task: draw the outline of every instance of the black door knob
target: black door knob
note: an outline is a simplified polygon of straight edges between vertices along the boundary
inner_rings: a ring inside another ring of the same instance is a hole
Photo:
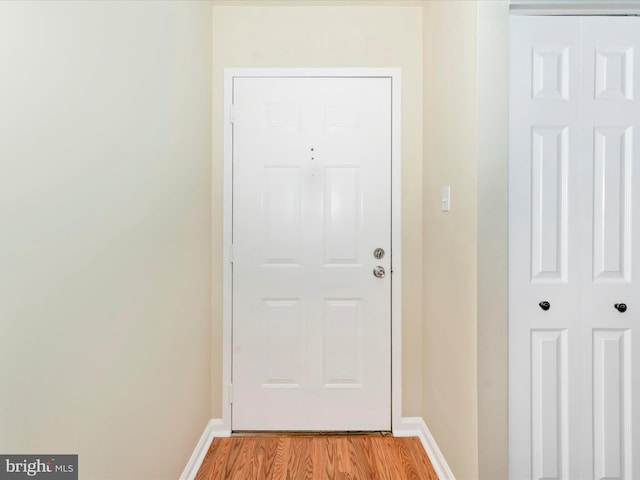
[[[627,309],[627,307],[625,303],[616,303],[614,306],[618,311],[622,313],[626,311]]]
[[[549,310],[550,308],[550,303],[547,301],[541,301],[539,304],[540,308],[545,311]]]

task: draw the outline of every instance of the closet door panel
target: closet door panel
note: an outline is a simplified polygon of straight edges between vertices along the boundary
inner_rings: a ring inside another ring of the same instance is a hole
[[[639,246],[640,236],[640,20],[632,17],[583,17],[582,22],[582,62],[580,155],[582,164],[580,188],[582,197],[580,217],[582,259],[581,266],[582,396],[586,400],[583,404],[583,442],[581,455],[592,460],[583,464],[583,478],[630,479],[640,477],[640,352],[638,323],[640,319],[640,250]]]
[[[575,478],[579,464],[576,452],[579,413],[579,377],[576,373],[579,362],[579,263],[580,259],[577,233],[579,138],[580,58],[579,37],[580,19],[575,17],[538,18],[511,17],[510,138],[510,251],[509,255],[510,281],[509,330],[510,354],[510,474],[512,478]]]

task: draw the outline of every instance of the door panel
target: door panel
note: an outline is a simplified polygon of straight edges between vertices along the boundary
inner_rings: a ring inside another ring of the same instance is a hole
[[[532,147],[531,229],[532,237],[531,246],[532,276],[531,281],[535,283],[546,283],[552,280],[566,282],[567,278],[568,247],[567,242],[568,212],[567,197],[569,164],[568,127],[532,127]]]
[[[323,386],[336,386],[345,385],[360,386],[362,382],[362,360],[363,336],[361,306],[363,299],[324,299],[323,328]]]
[[[299,265],[301,220],[300,215],[300,177],[301,173],[299,168],[270,166],[264,168],[262,187],[263,194],[262,203],[262,224],[265,253],[264,265]]]
[[[593,268],[593,282],[621,281],[628,282],[631,274],[630,253],[631,230],[628,215],[631,210],[631,200],[630,181],[632,177],[632,127],[620,127],[614,128],[594,127],[593,174]]]
[[[324,214],[324,265],[358,265],[360,238],[362,228],[361,207],[362,197],[359,167],[327,167],[325,171]]]
[[[640,477],[640,347],[634,325],[640,321],[640,287],[636,279],[640,272],[640,231],[640,156],[638,148],[640,124],[640,102],[638,98],[640,74],[640,20],[636,18],[594,18],[582,18],[582,62],[583,68],[581,96],[581,157],[583,162],[581,190],[586,197],[581,209],[582,253],[581,307],[582,349],[583,353],[582,388],[584,403],[584,437],[583,456],[593,459],[582,467],[585,478],[627,479]],[[629,309],[622,313],[613,308],[617,303],[625,303]]]
[[[631,343],[631,330],[593,330],[593,439],[594,478],[602,479],[609,478],[631,478],[631,429],[627,427],[631,422]]]
[[[391,426],[390,288],[391,226],[391,82],[389,78],[342,78],[247,77],[234,79],[233,169],[233,385],[232,426],[234,430],[388,430]],[[387,270],[385,278],[376,278],[371,271],[378,264]],[[377,261],[372,252],[380,246],[388,254]]]
[[[531,379],[533,395],[532,400],[531,427],[531,454],[533,461],[533,478],[539,479],[554,478],[567,478],[569,465],[568,450],[568,426],[566,420],[568,416],[568,361],[567,330],[531,330]]]
[[[578,186],[579,156],[579,59],[579,25],[572,16],[549,19],[554,28],[546,27],[546,18],[512,17],[510,48],[510,134],[509,281],[510,287],[509,318],[510,477],[516,479],[548,479],[575,478],[579,465],[578,452],[580,420],[577,407],[580,401],[579,375],[573,373],[580,360],[579,302],[580,294],[580,264],[577,209],[579,202],[575,195]],[[540,302],[549,302],[550,308],[543,311]]]
[[[301,327],[303,314],[301,310],[301,301],[297,298],[292,299],[263,299],[262,324],[258,327],[262,330],[257,332],[261,339],[263,365],[265,369],[263,376],[265,385],[275,386],[280,385],[299,386],[301,382],[300,360],[302,353],[300,349],[301,341],[304,337]]]

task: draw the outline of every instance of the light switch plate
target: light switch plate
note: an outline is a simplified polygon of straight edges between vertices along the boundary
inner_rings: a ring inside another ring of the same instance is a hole
[[[446,212],[450,211],[450,203],[451,189],[450,185],[447,185],[442,187],[441,199],[441,211]]]

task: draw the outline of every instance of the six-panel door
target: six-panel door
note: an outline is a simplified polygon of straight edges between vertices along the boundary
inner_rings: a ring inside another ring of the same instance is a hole
[[[510,59],[510,300],[509,313],[510,474],[511,478],[557,479],[628,479],[640,477],[640,362],[637,323],[640,319],[639,255],[640,229],[640,136],[640,20],[636,18],[592,17],[512,17]],[[546,300],[549,309],[539,306]]]
[[[233,83],[233,384],[232,429],[237,430],[390,430],[391,424],[390,288],[391,284],[391,78],[235,77]],[[376,265],[386,270],[382,279],[372,273]],[[382,259],[373,258],[376,247],[386,251]]]

